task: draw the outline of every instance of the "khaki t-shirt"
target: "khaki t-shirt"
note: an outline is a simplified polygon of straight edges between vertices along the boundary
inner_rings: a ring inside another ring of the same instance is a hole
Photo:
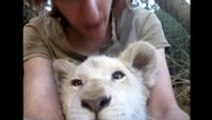
[[[29,23],[24,26],[24,35],[23,39],[24,43],[24,61],[34,57],[44,57],[50,59],[65,58],[77,64],[84,60],[87,57],[80,55],[73,50],[70,44],[67,40],[64,32],[60,23],[60,19],[53,18],[47,15],[42,15],[31,19]],[[147,41],[153,45],[157,48],[161,48],[165,47],[169,45],[164,35],[161,24],[159,20],[155,14],[140,7],[133,9],[125,8],[118,22],[115,25],[114,18],[116,17],[112,17],[112,24],[111,22],[112,30],[112,39],[110,44],[103,49],[97,54],[117,55],[125,48],[127,44],[135,42],[140,40]]]

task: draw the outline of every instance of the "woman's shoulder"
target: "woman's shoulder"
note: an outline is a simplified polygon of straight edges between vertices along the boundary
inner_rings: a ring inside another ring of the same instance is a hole
[[[130,9],[134,14],[135,16],[139,15],[137,16],[141,15],[144,17],[146,17],[154,12],[150,12],[152,11],[146,9],[142,7],[137,7],[135,8]],[[142,16],[140,16],[140,17],[141,17]]]
[[[47,38],[50,36],[57,36],[63,32],[62,29],[60,22],[60,19],[58,18],[54,18],[50,16],[47,14],[44,15],[40,15],[32,18],[24,27],[24,31],[29,32],[33,32],[33,34],[36,30],[36,33],[40,33],[38,34],[42,36],[42,37]]]
[[[150,16],[153,14],[154,14],[154,13],[141,7],[132,8],[128,8],[128,7],[124,9],[121,16],[120,15],[120,19],[118,21],[118,29],[122,29],[126,28],[126,26],[127,24],[128,28],[127,26],[127,29],[129,29],[128,27],[132,27],[131,26],[131,25],[136,26],[134,27],[139,28],[143,26],[144,26],[145,23],[149,17]]]
[[[154,12],[151,12],[151,11],[141,7],[137,7],[135,8],[126,8],[124,9],[120,19],[118,22],[118,33],[121,34],[121,32],[126,31],[132,30],[133,29],[137,35],[141,33],[140,32],[144,27],[145,26],[149,26],[145,24],[150,24],[159,23],[158,20],[158,19]]]
[[[31,18],[28,23],[25,24],[24,27],[31,26],[35,27],[44,26],[42,25],[43,21],[42,23],[43,19],[43,16],[35,16]]]
[[[30,19],[28,23],[27,24],[26,23],[24,27],[30,26],[35,28],[39,30],[46,29],[47,26],[57,23],[60,23],[58,22],[59,20],[55,18],[53,18],[47,14],[44,15],[42,15],[36,16]]]
[[[141,7],[137,7],[135,8],[128,8],[124,10],[123,15],[122,14],[123,19],[126,19],[124,20],[128,19],[130,20],[128,16],[131,16],[131,21],[129,22],[139,22],[141,24],[145,22],[148,18],[149,16],[154,14],[154,13],[148,10]]]

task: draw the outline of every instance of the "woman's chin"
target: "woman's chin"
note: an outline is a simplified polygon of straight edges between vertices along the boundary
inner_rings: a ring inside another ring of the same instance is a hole
[[[106,31],[107,30],[102,27],[97,27],[95,28],[86,28],[88,29],[84,28],[83,31],[83,33],[86,37],[91,38],[103,38],[105,35]]]
[[[95,39],[100,39],[104,38],[105,35],[102,33],[96,32],[92,32],[94,33],[89,33],[88,35],[88,33],[84,35],[88,38]]]

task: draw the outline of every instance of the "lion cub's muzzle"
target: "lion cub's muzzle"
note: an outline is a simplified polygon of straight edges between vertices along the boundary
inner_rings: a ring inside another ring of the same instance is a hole
[[[104,96],[94,99],[82,99],[81,103],[82,107],[86,108],[96,113],[100,111],[102,109],[108,106],[110,102],[111,98],[112,97],[109,97]]]
[[[101,80],[96,79],[94,80],[90,80],[86,83],[82,89],[82,93],[83,93],[81,96],[81,107],[89,110],[95,113],[97,113],[103,109],[109,106],[109,105],[111,101],[111,96],[109,92],[108,92],[106,87],[107,85]]]

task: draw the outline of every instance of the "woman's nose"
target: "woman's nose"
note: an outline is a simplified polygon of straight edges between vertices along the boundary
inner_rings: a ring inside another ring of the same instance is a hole
[[[83,14],[82,12],[83,16],[82,17],[89,23],[94,23],[99,21],[100,17],[100,12],[98,8],[98,0],[84,0],[84,3],[82,7],[83,11],[82,9]]]

